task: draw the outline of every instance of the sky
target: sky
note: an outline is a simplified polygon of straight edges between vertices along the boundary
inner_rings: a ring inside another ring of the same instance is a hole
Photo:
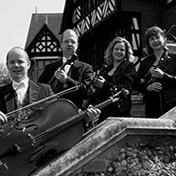
[[[65,4],[65,0],[0,0],[0,24],[1,22],[0,29],[0,63],[1,63],[5,64],[6,56],[7,53],[12,47],[17,46],[24,48],[27,37],[28,32],[31,19],[33,13],[63,13]]]

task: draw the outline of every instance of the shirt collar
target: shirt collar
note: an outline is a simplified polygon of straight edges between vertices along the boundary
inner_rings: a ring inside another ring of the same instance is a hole
[[[63,62],[64,63],[72,57],[68,58],[67,58],[63,56],[62,60]]]

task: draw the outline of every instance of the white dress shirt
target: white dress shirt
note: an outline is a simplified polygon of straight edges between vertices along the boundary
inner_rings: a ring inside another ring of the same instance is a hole
[[[25,97],[29,84],[29,78],[28,77],[26,78],[19,83],[15,81],[12,82],[12,85],[17,94],[18,100],[20,103],[21,105]]]
[[[65,73],[68,74],[69,70],[70,70],[71,64],[66,64],[64,68]],[[67,60],[67,58],[63,57],[63,62],[64,64]],[[69,57],[69,59],[70,59],[70,58]]]

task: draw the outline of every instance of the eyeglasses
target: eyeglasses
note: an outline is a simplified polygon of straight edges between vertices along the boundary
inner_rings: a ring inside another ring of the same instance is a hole
[[[77,42],[73,40],[63,40],[63,43],[68,44],[72,43],[70,44],[74,45],[78,43]]]

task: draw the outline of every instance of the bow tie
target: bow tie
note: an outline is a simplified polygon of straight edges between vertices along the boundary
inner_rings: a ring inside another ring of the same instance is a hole
[[[19,82],[21,83],[15,82],[14,81],[12,85],[14,90],[17,90],[19,88],[25,87],[25,86],[24,82]]]

